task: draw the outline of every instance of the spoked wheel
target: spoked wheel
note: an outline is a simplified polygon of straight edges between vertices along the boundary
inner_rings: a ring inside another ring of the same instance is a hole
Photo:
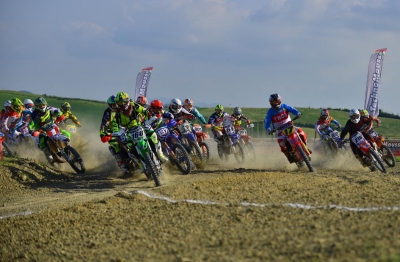
[[[197,142],[198,141],[190,141],[191,152],[191,156],[193,161],[195,165],[201,165],[203,161],[203,154],[202,150]]]
[[[189,174],[191,171],[191,160],[189,155],[184,146],[181,144],[180,144],[177,143],[172,145],[172,149],[175,155],[176,159],[174,159],[175,162],[178,168],[182,173],[183,174]]]
[[[239,142],[236,142],[231,146],[234,147],[235,151],[234,156],[237,162],[240,164],[244,163],[245,159],[245,154],[243,148]]]
[[[382,158],[386,164],[390,167],[394,167],[396,163],[395,157],[394,156],[392,152],[386,145],[382,145],[380,149],[379,149],[382,155]]]
[[[210,157],[210,149],[207,143],[206,142],[203,142],[199,143],[199,145],[202,151],[203,155],[203,160],[207,163],[209,161]]]
[[[156,186],[161,186],[161,184],[160,180],[159,175],[156,169],[156,166],[148,153],[147,152],[145,156],[144,156],[146,167],[146,172],[151,175],[151,176],[154,181]],[[146,175],[147,177],[147,174]]]
[[[383,164],[382,160],[378,155],[376,151],[372,148],[370,148],[369,155],[369,156],[372,160],[373,165],[380,171],[383,173],[386,173],[386,169],[384,165]]]
[[[305,152],[304,151],[301,145],[298,144],[296,149],[297,149],[301,156],[303,161],[305,162],[310,172],[314,172],[314,170],[312,166],[309,158]]]
[[[221,144],[217,144],[217,150],[219,158],[222,160],[224,159],[224,150]]]
[[[254,161],[256,158],[256,154],[253,143],[250,141],[248,141],[248,142],[244,144],[244,150],[246,154],[246,159],[247,157],[250,161]]]
[[[81,157],[77,151],[72,147],[71,146],[67,146],[63,149],[66,154],[68,158],[68,162],[70,165],[78,174],[82,174],[86,171],[84,163]]]

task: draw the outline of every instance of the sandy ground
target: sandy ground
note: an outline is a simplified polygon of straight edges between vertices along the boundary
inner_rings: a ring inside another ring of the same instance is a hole
[[[262,145],[257,146],[258,158],[239,167],[232,159],[227,162],[217,159],[215,151],[209,164],[202,170],[196,170],[188,175],[183,175],[176,169],[168,164],[164,166],[165,175],[162,180],[163,186],[157,187],[142,174],[123,178],[106,146],[96,140],[89,145],[77,136],[73,144],[82,155],[88,170],[84,175],[76,175],[71,168],[65,165],[57,169],[47,165],[41,152],[34,154],[25,150],[18,155],[23,158],[13,158],[0,163],[0,261],[400,261],[400,176],[399,163],[385,174],[363,168],[351,154],[329,157],[314,152],[312,162],[315,169],[314,174],[289,164],[274,144],[273,148]],[[217,147],[213,141],[208,141],[213,150]]]

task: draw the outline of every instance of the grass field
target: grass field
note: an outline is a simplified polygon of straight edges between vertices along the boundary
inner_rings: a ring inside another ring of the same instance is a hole
[[[76,99],[77,98],[67,98],[50,96],[5,90],[0,90],[0,95],[1,99],[0,103],[17,97],[23,101],[24,99],[29,98],[33,100],[39,96],[44,96],[45,98],[51,106],[60,107],[61,103],[68,101],[71,105],[71,110],[78,118],[83,123],[88,122],[92,125],[99,126],[104,111],[107,107],[106,100],[108,96],[104,98],[104,102],[100,101]],[[296,125],[301,126],[310,138],[314,137],[315,133],[313,127],[320,114],[320,108],[304,108],[298,107],[302,114],[302,118],[296,120]],[[247,108],[242,108],[244,114],[246,114],[256,126],[255,127],[251,134],[257,137],[262,137],[267,135],[264,129],[263,122],[267,111],[269,107],[263,108]],[[380,117],[382,121],[382,126],[376,131],[388,138],[400,138],[400,119]],[[343,125],[345,124],[348,119],[348,112],[340,110],[330,110],[330,114]],[[208,121],[209,116],[214,112],[214,108],[205,108],[199,107],[198,109]],[[224,110],[228,113],[233,113],[233,108],[227,106]]]

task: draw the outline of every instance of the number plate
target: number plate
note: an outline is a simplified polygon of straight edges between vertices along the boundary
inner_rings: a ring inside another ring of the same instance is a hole
[[[132,140],[137,141],[137,140],[141,140],[143,138],[144,134],[144,130],[142,126],[138,126],[134,127],[130,129],[129,128],[129,133],[132,138]]]

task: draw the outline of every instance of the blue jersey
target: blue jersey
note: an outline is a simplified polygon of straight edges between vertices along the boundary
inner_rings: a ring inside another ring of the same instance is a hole
[[[279,109],[275,109],[271,107],[267,112],[264,122],[266,130],[270,130],[270,125],[272,124],[275,129],[280,131],[280,128],[284,126],[287,123],[291,121],[291,118],[289,113],[296,115],[296,116],[300,114],[300,113],[297,109],[286,104],[281,104],[281,105]]]

